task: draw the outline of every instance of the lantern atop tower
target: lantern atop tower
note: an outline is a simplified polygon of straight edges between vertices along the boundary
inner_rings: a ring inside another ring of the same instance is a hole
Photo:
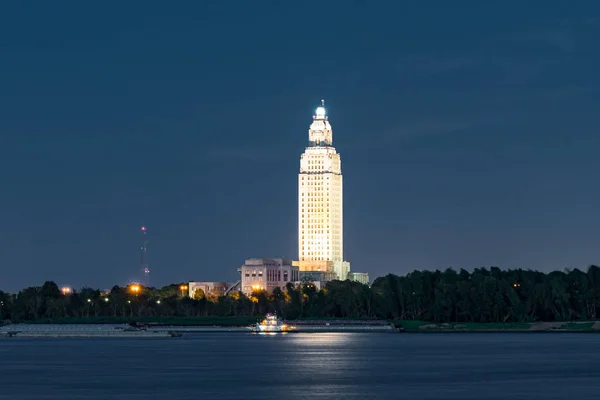
[[[321,104],[316,110],[315,120],[316,119],[326,119],[326,111],[324,105],[324,100],[321,100]]]

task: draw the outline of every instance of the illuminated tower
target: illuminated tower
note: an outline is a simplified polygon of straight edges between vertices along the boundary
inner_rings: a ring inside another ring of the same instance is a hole
[[[141,255],[141,261],[140,259],[141,264],[142,284],[147,287],[150,285],[149,278],[150,271],[148,267],[147,252],[147,230],[145,226],[142,226],[141,229],[143,241],[142,240]]]
[[[309,129],[309,143],[301,157],[299,177],[299,208],[298,212],[299,242],[299,258],[298,265],[301,272],[321,272],[324,281],[334,278],[346,280],[349,270],[349,263],[343,262],[343,188],[340,156],[333,147],[332,134],[332,129],[322,100],[313,117],[313,121]]]

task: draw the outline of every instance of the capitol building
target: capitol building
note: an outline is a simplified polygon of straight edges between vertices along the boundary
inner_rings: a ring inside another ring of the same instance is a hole
[[[248,258],[238,271],[240,277],[237,282],[189,282],[189,296],[193,297],[199,288],[204,293],[223,295],[238,290],[249,296],[255,290],[265,290],[272,293],[273,289],[278,287],[284,290],[289,283],[297,285],[306,280],[311,280],[319,289],[327,282],[334,280],[351,280],[366,284],[370,283],[368,273],[351,272],[350,263],[344,260],[343,225],[343,180],[340,156],[333,145],[333,133],[323,100],[314,115],[308,133],[308,145],[301,156],[298,180],[298,260],[294,261],[284,258]]]
[[[300,268],[300,276],[310,276],[311,280],[324,282],[336,279],[341,280],[350,279],[368,283],[368,275],[361,273],[350,273],[350,262],[344,261],[343,242],[343,180],[340,156],[333,145],[333,131],[322,99],[321,105],[317,108],[308,132],[308,145],[300,159],[300,168],[298,178],[298,249],[299,259],[293,263]]]

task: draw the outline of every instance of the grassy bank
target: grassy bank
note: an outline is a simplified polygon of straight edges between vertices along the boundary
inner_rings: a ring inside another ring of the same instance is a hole
[[[27,323],[44,324],[112,324],[135,323],[144,323],[174,325],[221,326],[242,326],[249,325],[257,321],[257,317],[236,316],[224,317],[219,317],[211,316],[209,317],[100,317],[78,318],[46,319],[41,319],[33,321],[27,321]]]
[[[600,322],[592,321],[541,322],[521,323],[433,323],[425,321],[391,321],[395,324],[402,327],[406,332],[500,332],[504,331],[509,332],[550,332],[554,331],[583,332],[600,332]]]

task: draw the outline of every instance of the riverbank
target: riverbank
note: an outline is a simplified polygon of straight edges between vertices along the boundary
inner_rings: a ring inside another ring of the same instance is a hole
[[[83,337],[90,338],[99,337],[122,338],[146,338],[179,337],[184,334],[203,333],[251,333],[251,326],[210,326],[204,325],[156,326],[134,327],[130,325],[96,324],[13,324],[0,327],[0,337],[11,338],[66,338]],[[398,331],[392,324],[379,324],[375,325],[355,324],[322,324],[312,325],[308,324],[296,326],[292,324],[292,329],[289,333],[301,333],[318,332],[322,333],[343,332],[361,332],[366,333],[385,332],[390,333]]]
[[[41,319],[30,321],[22,321],[23,323],[32,324],[52,324],[59,325],[66,324],[70,325],[75,324],[85,325],[90,324],[129,324],[152,325],[185,326],[247,326],[256,322],[261,317],[251,316],[209,316],[205,317],[101,317],[71,318]]]
[[[582,332],[587,332],[591,333],[596,332],[600,332],[600,321],[576,321],[554,322],[534,322],[512,323],[434,323],[423,321],[393,321],[394,324],[399,327],[402,332],[429,332],[433,333],[438,332]]]
[[[434,323],[426,321],[401,320],[386,321],[331,318],[333,319],[315,319],[287,320],[288,324],[296,326],[296,332],[358,332],[397,331],[409,333],[464,332],[600,332],[600,321],[535,322],[519,323]],[[166,332],[246,332],[248,326],[252,325],[262,318],[259,317],[232,316],[228,317],[112,317],[57,319],[47,319],[27,322],[28,325],[46,326],[51,325],[79,326],[92,325],[132,325],[153,331]],[[0,330],[5,330],[8,326],[2,326]]]
[[[12,324],[0,327],[0,337],[7,338],[72,338],[79,337],[92,338],[97,337],[108,338],[161,338],[180,337],[181,333],[165,329],[157,330],[136,328],[129,325],[95,324],[63,324],[59,325],[49,324]]]

